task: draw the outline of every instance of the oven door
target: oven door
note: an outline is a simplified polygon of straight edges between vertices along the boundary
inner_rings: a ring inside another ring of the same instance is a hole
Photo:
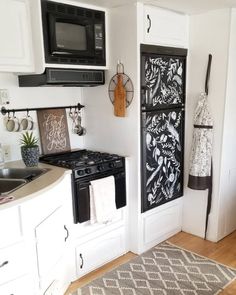
[[[74,223],[81,223],[90,220],[90,195],[89,191],[90,181],[97,179],[99,179],[113,175],[115,182],[115,192],[116,208],[118,209],[126,206],[126,187],[125,172],[124,170],[118,171],[112,174],[106,173],[91,177],[87,177],[80,179],[74,179],[72,176],[73,205]]]

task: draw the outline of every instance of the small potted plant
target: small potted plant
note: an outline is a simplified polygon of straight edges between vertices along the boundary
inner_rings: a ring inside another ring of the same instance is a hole
[[[33,132],[30,132],[26,131],[26,132],[22,134],[22,138],[20,139],[21,143],[21,151],[22,159],[26,166],[29,167],[33,167],[38,165],[39,159],[39,151],[38,140],[33,134]]]

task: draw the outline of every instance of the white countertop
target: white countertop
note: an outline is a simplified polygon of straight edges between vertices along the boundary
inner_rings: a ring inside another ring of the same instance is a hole
[[[58,183],[67,174],[71,174],[71,170],[63,168],[42,163],[38,163],[38,168],[46,168],[50,170],[41,175],[32,181],[28,183],[16,190],[9,194],[15,199],[7,203],[0,204],[0,210],[14,206],[26,201],[37,196],[45,191],[46,191]],[[14,161],[6,163],[3,168],[25,168],[23,161]]]

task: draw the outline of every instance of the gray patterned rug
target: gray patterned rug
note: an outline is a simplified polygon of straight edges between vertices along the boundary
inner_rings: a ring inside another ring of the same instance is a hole
[[[236,270],[225,266],[191,252],[187,251],[167,242],[164,242],[141,255],[122,265],[78,290],[78,295],[210,295],[217,294],[236,277]]]

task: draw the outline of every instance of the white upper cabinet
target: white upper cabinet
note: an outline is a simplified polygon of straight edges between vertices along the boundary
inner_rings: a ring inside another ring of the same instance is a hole
[[[188,16],[168,10],[152,6],[144,6],[144,16],[143,37],[144,43],[151,44],[167,46],[182,47],[187,48],[188,42]]]
[[[31,30],[29,7],[29,3],[28,0],[0,0],[0,45],[0,72],[29,72],[33,71],[32,45]]]

